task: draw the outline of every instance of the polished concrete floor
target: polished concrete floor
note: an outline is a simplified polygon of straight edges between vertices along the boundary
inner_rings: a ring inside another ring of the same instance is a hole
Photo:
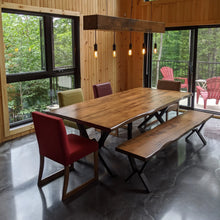
[[[106,142],[106,147],[102,149],[102,153],[115,175],[113,177],[108,175],[100,162],[99,166],[100,182],[92,186],[87,189],[87,190],[64,203],[61,200],[61,194],[63,179],[60,178],[45,186],[41,190],[37,186],[37,181],[39,162],[38,148],[35,133],[3,144],[0,148],[0,220],[34,220],[59,219],[63,220],[70,219],[84,220],[95,219],[127,219],[136,220],[140,219],[151,220],[220,220],[220,120],[216,119],[210,119],[203,128],[202,132],[207,141],[207,145],[204,148],[201,141],[195,134],[191,137],[191,143],[186,143],[184,137],[170,145],[165,152],[160,153],[151,159],[145,170],[145,172],[153,188],[153,192],[146,194],[140,181],[135,175],[127,184],[124,180],[129,174],[131,170],[126,156],[115,151],[116,146],[126,140],[126,131],[121,128],[119,137],[109,136]],[[92,176],[92,156],[75,163],[76,171],[71,173],[70,186],[71,187]],[[60,165],[47,160],[45,174],[60,169]],[[98,131],[91,129],[89,131],[91,137],[97,137],[100,135]],[[139,134],[138,130],[134,128],[134,136]],[[141,119],[136,121],[134,127],[140,123]],[[78,132],[72,131],[68,129],[68,132]]]

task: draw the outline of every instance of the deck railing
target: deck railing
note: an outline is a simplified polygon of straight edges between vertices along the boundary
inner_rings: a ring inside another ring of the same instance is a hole
[[[174,73],[174,77],[188,77],[188,74],[190,66],[190,62],[188,61],[172,61],[168,60],[164,61],[154,60],[152,62],[152,71],[153,75],[156,75],[157,71],[159,71],[159,78],[162,78],[162,76],[160,72],[160,68],[164,67],[162,66],[167,66],[173,68]],[[213,62],[197,61],[196,71],[197,71],[196,75],[196,79],[205,79],[210,78],[216,76],[220,76],[220,62]]]

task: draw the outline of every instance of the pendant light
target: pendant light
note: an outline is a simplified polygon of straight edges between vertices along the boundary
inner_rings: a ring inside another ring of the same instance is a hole
[[[142,50],[142,54],[145,55],[146,53],[146,47],[145,43],[143,43]]]
[[[154,51],[153,49],[154,54],[157,54],[157,48],[156,37],[156,33],[155,35],[155,40],[154,47]]]
[[[96,29],[95,31],[95,38],[94,51],[94,58],[98,58],[98,47],[96,41]]]
[[[115,31],[114,33],[114,37],[113,50],[113,58],[117,57],[116,56],[116,50],[115,37]]]
[[[131,36],[131,31],[130,33],[130,41],[128,53],[129,56],[132,56],[132,49]]]

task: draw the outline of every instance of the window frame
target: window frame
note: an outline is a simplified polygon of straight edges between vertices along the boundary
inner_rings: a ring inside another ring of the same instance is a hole
[[[45,70],[30,72],[20,73],[6,74],[6,80],[7,84],[12,83],[26,81],[45,79],[48,78],[50,81],[50,89],[52,89],[52,80],[57,77],[64,76],[74,76],[74,83],[73,88],[80,88],[81,84],[80,75],[80,26],[79,28],[80,17],[72,15],[64,15],[52,13],[48,13],[34,12],[14,9],[2,8],[2,13],[9,13],[26,15],[35,16],[41,16],[43,20],[44,35],[45,55]],[[72,19],[72,51],[73,65],[76,65],[71,68],[53,68],[54,58],[55,54],[53,48],[53,17]],[[28,120],[26,119],[21,121],[10,123],[10,128],[12,128],[32,121],[32,119]]]
[[[29,12],[20,10],[8,9],[3,8],[1,13],[10,13],[27,15],[36,16],[42,16],[44,23],[44,30],[45,48],[46,70],[42,71],[22,73],[17,73],[6,75],[7,83],[19,82],[20,81],[25,81],[55,77],[67,75],[73,75],[76,80],[75,85],[76,88],[80,87],[80,80],[76,79],[80,76],[80,64],[79,59],[80,55],[79,46],[79,17],[63,15],[55,14],[43,13],[33,12]],[[72,47],[73,59],[73,63],[75,63],[75,67],[65,69],[53,68],[53,57],[54,57],[52,41],[53,37],[52,24],[52,18],[54,17],[65,18],[72,19],[73,23],[72,28]]]

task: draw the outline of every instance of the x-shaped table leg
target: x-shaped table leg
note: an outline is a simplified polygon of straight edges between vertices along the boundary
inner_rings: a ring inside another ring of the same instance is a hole
[[[101,136],[99,140],[98,139],[99,149],[101,149],[104,145],[104,143],[108,136],[110,132],[109,130],[109,132],[103,131],[101,131]],[[89,138],[88,134],[84,126],[85,125],[79,124],[77,122],[77,125],[80,131],[80,135],[85,137],[88,138]],[[110,169],[99,151],[98,153],[99,157],[100,160],[106,169],[108,173],[112,176],[113,176],[111,169]]]

